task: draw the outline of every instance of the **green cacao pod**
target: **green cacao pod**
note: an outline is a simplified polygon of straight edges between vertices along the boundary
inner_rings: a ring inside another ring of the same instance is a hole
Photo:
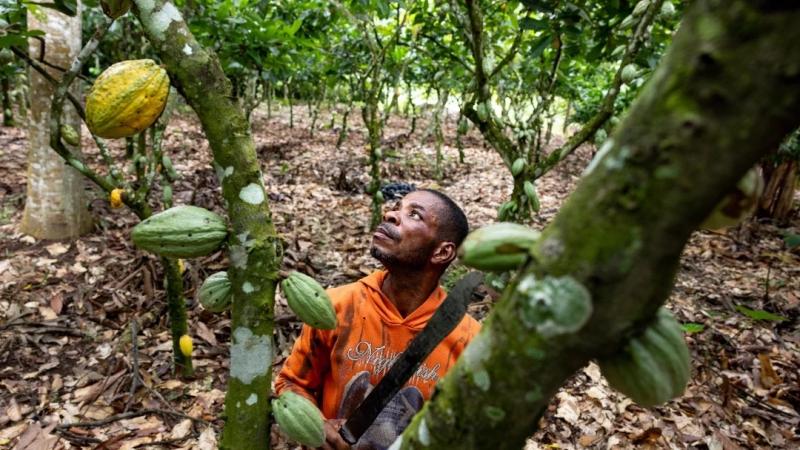
[[[155,122],[166,106],[170,83],[166,71],[151,59],[124,61],[114,64],[100,74],[88,94],[86,102],[86,118],[88,127],[95,135],[106,138],[119,138],[132,136],[148,128]]]
[[[162,199],[163,203],[164,201],[164,205],[168,206],[172,204],[173,196],[172,187],[168,184],[164,184],[163,186]]]
[[[318,408],[308,399],[291,391],[286,391],[272,401],[272,409],[276,422],[282,431],[292,440],[304,445],[314,448],[320,447],[325,442],[324,419]]]
[[[484,103],[481,103],[476,106],[476,112],[478,116],[479,120],[484,121],[488,119],[489,117],[489,110],[488,106]]]
[[[132,4],[132,0],[101,0],[100,2],[102,10],[109,18],[114,19],[118,18],[127,13],[130,8]]]
[[[649,0],[640,0],[635,6],[633,10],[632,15],[635,17],[640,17],[646,10],[650,3]]]
[[[526,259],[530,249],[540,236],[539,232],[519,224],[507,222],[500,222],[483,227],[470,233],[459,248],[459,256],[464,265],[485,271],[505,271],[517,269]]]
[[[212,312],[222,312],[230,307],[232,300],[231,284],[229,280],[227,272],[221,271],[213,274],[206,278],[198,291],[197,296],[199,302],[204,308]]]
[[[512,201],[507,201],[501,205],[498,209],[498,220],[503,220],[508,217],[512,214],[517,211],[517,206],[516,202]]]
[[[623,21],[621,22],[619,26],[621,30],[625,30],[633,27],[633,26],[636,22],[636,18],[632,15],[628,15],[630,16],[625,17]]]
[[[178,179],[178,174],[174,168],[170,158],[166,155],[162,155],[162,166],[164,173],[169,179],[174,181]]]
[[[0,49],[0,64],[6,65],[11,64],[14,60],[15,55],[14,54],[12,50],[8,48],[2,48],[4,49]]]
[[[132,233],[132,239],[135,245],[144,250],[163,256],[178,258],[188,258],[202,256],[209,254],[221,246],[228,234],[226,225],[223,218],[211,211],[195,206],[183,205],[170,208],[141,222],[134,227]]]
[[[523,158],[517,158],[512,164],[511,171],[513,176],[515,177],[519,175],[524,170],[525,166],[525,159]]]
[[[461,135],[462,135],[467,133],[469,126],[467,119],[463,118],[458,122],[457,133]]]
[[[281,287],[286,297],[289,306],[299,319],[313,328],[322,329],[335,329],[337,325],[337,317],[330,298],[321,285],[310,276],[297,272],[293,272],[281,282]]]
[[[603,129],[601,128],[596,131],[594,138],[594,143],[596,147],[599,147],[604,143],[608,136],[607,132]]]
[[[610,357],[598,360],[601,371],[611,386],[645,408],[663,403],[682,394],[690,376],[690,354],[683,338],[681,327],[668,310],[661,308],[652,322],[639,335],[632,337],[618,353]]]
[[[540,203],[538,195],[534,185],[531,181],[526,180],[523,185],[525,193],[530,203],[531,209],[535,212],[539,212],[540,208]]]
[[[763,192],[764,186],[763,178],[757,168],[751,168],[737,184],[734,190],[729,193],[720,201],[712,212],[704,221],[700,227],[704,229],[715,230],[735,226],[751,215],[755,209]]]
[[[380,190],[376,192],[375,197],[377,201],[377,202],[381,204],[385,202],[385,198],[382,192]]]
[[[67,124],[62,124],[60,128],[61,137],[63,141],[69,145],[74,146],[78,146],[80,143],[80,137],[77,131],[71,126]]]
[[[659,12],[659,17],[666,20],[672,19],[676,13],[676,9],[674,5],[671,1],[668,0],[663,3]]]
[[[624,83],[629,84],[637,78],[639,74],[636,65],[632,64],[629,64],[622,68],[621,79]]]

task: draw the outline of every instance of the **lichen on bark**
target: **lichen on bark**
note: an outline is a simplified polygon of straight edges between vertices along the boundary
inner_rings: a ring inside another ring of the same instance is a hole
[[[258,373],[247,369],[247,377],[232,376],[229,380],[225,411],[226,421],[220,448],[253,449],[269,448],[269,404],[272,358],[272,343],[274,298],[281,252],[279,240],[274,227],[264,189],[261,171],[249,125],[244,113],[232,97],[231,84],[224,74],[216,56],[198,44],[173,3],[161,0],[135,0],[134,11],[163,62],[173,82],[199,117],[213,153],[215,166],[224,168],[220,181],[232,228],[230,240],[232,265],[229,270],[233,294],[231,314],[234,346],[243,345],[251,351],[231,351],[231,367],[258,368]],[[247,235],[248,245],[244,246],[237,240],[240,235]],[[241,288],[248,282],[248,293]],[[242,330],[247,330],[248,334],[245,340]],[[243,358],[258,358],[254,362]]]

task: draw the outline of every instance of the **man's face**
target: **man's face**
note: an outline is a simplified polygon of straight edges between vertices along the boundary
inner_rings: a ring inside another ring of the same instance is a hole
[[[373,236],[370,254],[387,267],[401,267],[413,269],[421,269],[432,262],[432,257],[440,244],[436,234],[441,224],[441,212],[442,206],[439,199],[433,194],[423,191],[416,191],[408,194],[384,213],[383,221],[378,227]]]

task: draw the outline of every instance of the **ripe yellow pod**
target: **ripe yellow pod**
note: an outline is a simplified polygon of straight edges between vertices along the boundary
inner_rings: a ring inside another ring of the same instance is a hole
[[[86,117],[88,126],[92,133],[103,138],[119,138],[132,136],[150,127],[165,109],[169,92],[169,79],[165,70],[150,59],[124,61],[114,64],[104,71],[97,79],[87,97],[86,108]]]

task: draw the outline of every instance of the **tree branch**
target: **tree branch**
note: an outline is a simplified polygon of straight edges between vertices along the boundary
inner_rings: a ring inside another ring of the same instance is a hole
[[[624,67],[631,63],[644,43],[644,36],[658,13],[664,0],[653,0],[643,15],[636,28],[633,36],[627,47],[619,66],[614,76],[611,86],[602,101],[599,109],[586,123],[579,131],[574,134],[559,148],[551,152],[543,162],[536,167],[533,179],[538,179],[556,166],[573,152],[582,144],[594,135],[597,131],[614,113],[614,103],[620,91],[622,83],[621,75]]]
[[[684,245],[703,219],[754,163],[778,145],[785,134],[795,128],[800,109],[800,46],[789,44],[800,41],[800,6],[736,0],[695,0],[690,7],[668,53],[614,135],[610,137],[576,188],[533,248],[531,259],[513,278],[476,337],[438,386],[432,400],[417,414],[394,448],[407,449],[519,449],[536,429],[540,418],[565,380],[594,358],[612,354],[648,321],[669,296]]]

